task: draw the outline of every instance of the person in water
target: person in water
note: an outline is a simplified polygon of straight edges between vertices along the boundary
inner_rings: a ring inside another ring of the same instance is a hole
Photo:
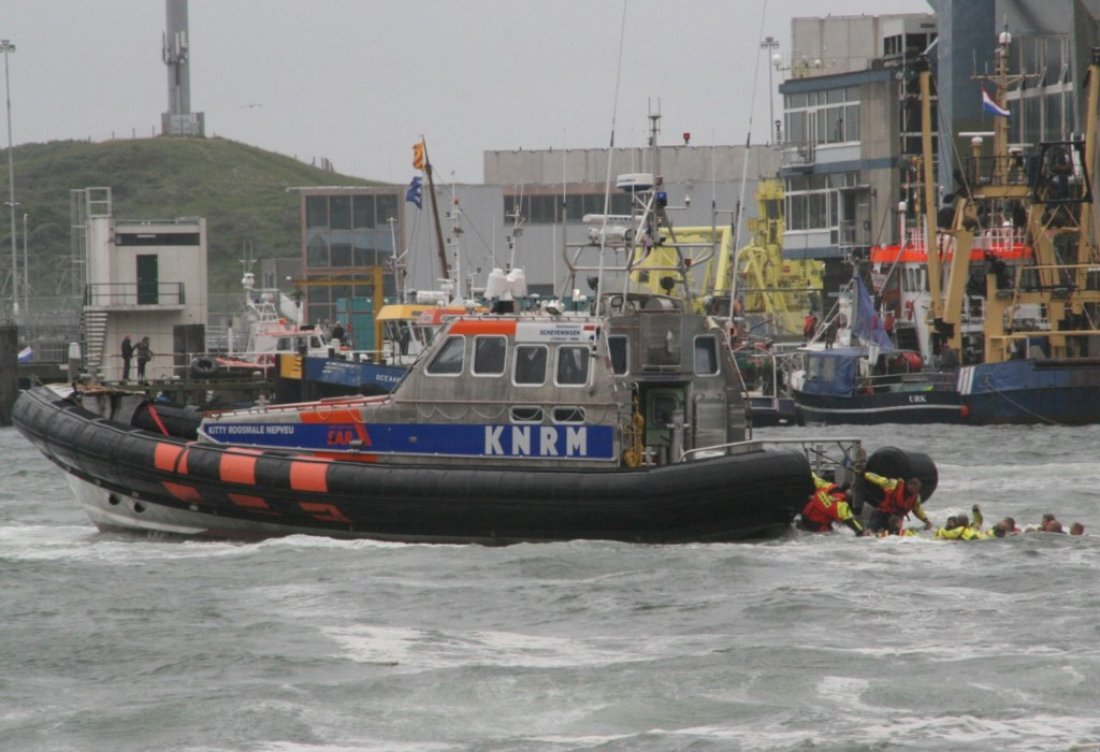
[[[939,528],[934,536],[938,539],[955,540],[979,540],[992,537],[1004,537],[1003,523],[998,523],[997,527],[1001,530],[1001,535],[996,535],[996,529],[989,532],[980,531],[984,520],[979,506],[975,504],[972,508],[973,520],[965,514],[957,515],[950,517],[944,527]]]
[[[922,507],[920,498],[921,482],[919,478],[912,477],[907,480],[899,478],[889,478],[865,471],[864,477],[867,481],[883,489],[884,493],[883,498],[871,514],[868,527],[876,533],[884,529],[887,521],[892,514],[903,518],[912,513],[925,524],[925,529],[931,529],[932,525]]]
[[[1042,516],[1040,522],[1036,525],[1032,525],[1027,527],[1024,532],[1063,532],[1061,524],[1056,518],[1053,513],[1047,513]],[[1055,525],[1059,529],[1051,530]]]
[[[801,513],[800,527],[811,532],[831,532],[834,522],[844,523],[857,535],[865,534],[865,529],[852,512],[843,489],[830,481],[813,474],[815,489]]]
[[[902,517],[896,514],[889,516],[886,522],[886,526],[878,533],[878,537],[887,537],[891,536],[910,537],[917,535],[916,531],[904,528],[904,521]]]
[[[1075,536],[1084,535],[1085,529],[1084,525],[1079,522],[1073,522],[1070,528],[1069,534]]]

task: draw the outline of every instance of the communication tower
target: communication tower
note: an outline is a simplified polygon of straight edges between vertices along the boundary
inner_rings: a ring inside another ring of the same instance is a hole
[[[192,113],[190,107],[188,12],[188,0],[166,0],[166,29],[162,41],[162,58],[167,67],[169,103],[168,111],[162,114],[162,134],[174,136],[204,136],[204,113]]]

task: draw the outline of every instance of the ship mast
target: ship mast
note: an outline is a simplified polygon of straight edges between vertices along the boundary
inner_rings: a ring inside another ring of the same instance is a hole
[[[437,239],[437,244],[442,270],[442,279],[449,279],[449,271],[446,252],[446,248],[443,237],[433,176],[433,171],[427,151],[426,140],[422,136],[421,141],[424,160],[424,170],[427,176],[433,216]]]

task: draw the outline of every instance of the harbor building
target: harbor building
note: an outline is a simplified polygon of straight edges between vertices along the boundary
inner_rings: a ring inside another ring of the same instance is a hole
[[[109,381],[122,377],[120,342],[128,334],[135,345],[148,335],[153,356],[145,372],[148,380],[170,378],[189,361],[186,354],[203,352],[207,305],[207,247],[205,218],[192,218],[131,220],[114,217],[110,187],[77,189],[71,193],[74,239],[79,265],[84,271],[84,297],[81,316],[82,344],[85,371]],[[131,380],[136,378],[136,361],[130,371]]]
[[[779,87],[783,100],[783,139],[781,175],[784,183],[787,225],[784,237],[784,252],[826,261],[827,288],[835,288],[852,274],[845,261],[866,258],[870,246],[894,236],[898,203],[902,198],[906,166],[901,155],[920,153],[919,108],[912,106],[906,64],[916,59],[937,37],[935,17],[923,13],[873,17],[796,18],[792,22],[791,63],[783,69],[790,75]]]
[[[1098,37],[1100,3],[1093,0],[928,0],[934,13],[792,19],[790,57],[777,65],[788,77],[778,86],[783,99],[782,167],[787,221],[783,255],[825,259],[828,289],[847,274],[845,261],[865,259],[870,246],[899,240],[899,203],[904,201],[908,212],[914,211],[915,159],[920,153],[920,105],[915,64],[924,55],[936,72],[937,85],[933,97],[933,134],[940,199],[957,189],[955,172],[976,149],[979,157],[992,156],[993,117],[983,106],[983,76],[992,73],[993,52],[1002,32],[1011,34],[1009,69],[1019,77],[1007,97],[1010,148],[1021,155],[1035,153],[1044,141],[1066,140],[1082,136],[1085,107],[1082,79]],[[951,137],[939,138],[945,126]]]

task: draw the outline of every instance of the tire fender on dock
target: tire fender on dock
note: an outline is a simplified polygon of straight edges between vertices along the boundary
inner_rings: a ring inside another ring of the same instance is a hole
[[[196,357],[191,361],[190,366],[191,375],[198,378],[207,378],[215,375],[219,369],[217,363],[214,359],[207,357]]]

